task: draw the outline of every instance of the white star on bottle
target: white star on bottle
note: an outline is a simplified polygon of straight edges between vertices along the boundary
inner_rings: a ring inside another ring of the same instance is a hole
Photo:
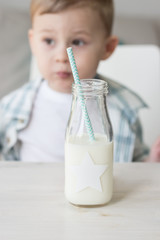
[[[76,192],[78,192],[88,187],[90,187],[96,189],[101,192],[102,192],[102,188],[100,178],[107,168],[107,167],[106,163],[105,165],[94,164],[89,154],[88,152],[80,165],[73,165],[69,167],[74,175],[75,175],[77,180],[76,185]]]

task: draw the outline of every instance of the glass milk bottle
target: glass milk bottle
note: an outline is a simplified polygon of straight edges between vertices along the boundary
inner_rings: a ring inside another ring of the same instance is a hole
[[[65,195],[68,201],[73,204],[78,205],[86,206],[101,205],[105,204],[111,200],[113,188],[113,139],[112,128],[108,114],[106,103],[107,88],[107,82],[99,79],[86,79],[81,80],[82,90],[80,93],[76,84],[73,84],[72,89],[72,102],[71,111],[66,133],[65,148]],[[88,126],[86,125],[84,112],[81,104],[80,97],[83,97],[88,114],[92,127],[94,135],[94,140],[89,139],[89,134],[87,130]]]

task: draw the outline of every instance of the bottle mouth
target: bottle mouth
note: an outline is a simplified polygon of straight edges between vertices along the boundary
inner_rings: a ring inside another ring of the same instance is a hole
[[[72,93],[78,95],[76,94],[80,94],[82,96],[94,96],[103,95],[107,95],[108,91],[108,84],[105,80],[97,79],[80,79],[81,85],[74,83],[72,85]]]

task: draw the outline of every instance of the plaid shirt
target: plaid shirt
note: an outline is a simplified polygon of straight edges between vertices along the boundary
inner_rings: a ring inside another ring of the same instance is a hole
[[[109,87],[109,92],[107,100],[108,109],[112,124],[114,136],[114,162],[122,162],[141,161],[149,153],[148,149],[143,142],[142,135],[142,130],[137,114],[139,109],[146,107],[146,104],[134,93],[127,88],[120,84],[111,80],[105,78],[97,74],[97,78],[107,80]],[[38,79],[35,81],[31,81],[26,84],[22,87],[2,99],[0,103],[0,152],[5,160],[20,160],[19,155],[19,151],[21,144],[18,140],[18,132],[28,126],[30,120],[34,102],[36,95],[42,81],[42,79]]]

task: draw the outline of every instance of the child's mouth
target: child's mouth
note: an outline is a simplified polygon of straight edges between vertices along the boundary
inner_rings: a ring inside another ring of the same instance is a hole
[[[58,72],[56,73],[58,77],[62,78],[63,79],[68,78],[72,75],[71,74],[70,72],[66,72],[60,71],[62,72]]]

